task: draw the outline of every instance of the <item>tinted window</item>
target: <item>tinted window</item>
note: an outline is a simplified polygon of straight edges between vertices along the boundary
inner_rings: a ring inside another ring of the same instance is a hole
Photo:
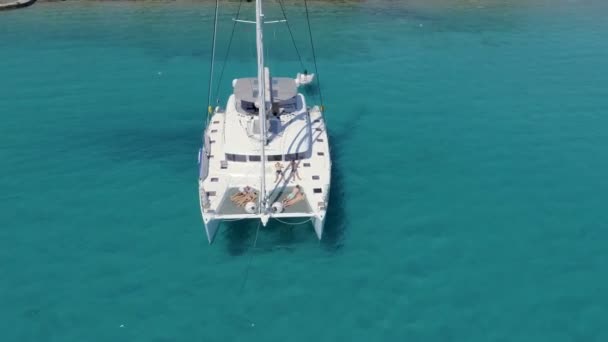
[[[249,157],[249,161],[256,162],[261,161],[261,156],[257,155],[250,155]]]
[[[267,159],[269,160],[267,161],[282,161],[282,155],[269,155]]]
[[[235,155],[235,161],[240,162],[246,162],[247,160],[247,156],[245,155]]]
[[[227,152],[226,156],[226,160],[231,161],[235,161],[235,155],[233,154],[228,154]]]
[[[285,161],[290,161],[297,160],[298,158],[298,154],[288,154],[286,155],[285,156]]]

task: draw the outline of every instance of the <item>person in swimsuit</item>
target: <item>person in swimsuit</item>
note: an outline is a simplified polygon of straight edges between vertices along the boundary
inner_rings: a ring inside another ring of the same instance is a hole
[[[248,202],[255,201],[257,198],[257,192],[254,191],[251,187],[247,186],[241,190],[233,195],[231,197],[232,202],[239,206],[243,206]]]
[[[285,208],[290,206],[300,201],[304,198],[304,196],[299,185],[296,185],[288,195],[283,199],[282,203]]]
[[[291,174],[290,173],[291,181],[291,182],[295,182],[295,177],[297,177],[299,181],[301,179],[298,172],[298,168],[299,162],[296,160],[294,160],[290,162]]]
[[[281,179],[283,178],[283,167],[281,163],[280,162],[276,162],[275,164],[276,174],[275,183],[276,183]]]

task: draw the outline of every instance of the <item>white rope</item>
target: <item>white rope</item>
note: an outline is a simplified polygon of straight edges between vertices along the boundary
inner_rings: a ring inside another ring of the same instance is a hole
[[[245,276],[242,283],[240,288],[239,293],[242,293],[248,279],[249,272],[252,259],[253,259],[253,254],[250,254],[250,256],[245,272]],[[261,221],[259,221],[258,226],[256,230],[256,233],[252,249],[256,248],[259,232],[261,225]]]
[[[213,37],[212,44],[211,58],[210,69],[209,79],[208,102],[208,107],[211,108],[212,90],[213,84],[214,62],[215,58],[216,46],[217,28],[218,22],[219,4],[219,0],[216,0],[215,12],[214,17]],[[211,114],[209,109],[207,117],[207,125],[211,118]]]
[[[223,61],[222,66],[218,80],[216,88],[216,105],[219,104],[219,99],[220,89],[222,82],[225,69],[231,49],[235,31],[236,27],[237,21],[235,21],[232,27],[228,44],[226,52]],[[234,19],[238,19],[240,13],[241,7],[243,0],[239,0],[239,3]]]
[[[237,218],[235,219],[223,219],[224,222],[233,222],[243,220],[246,218]]]
[[[313,218],[312,217],[304,221],[295,223],[283,221],[275,217],[272,217],[276,220],[284,224],[291,225],[299,225],[312,221]]]

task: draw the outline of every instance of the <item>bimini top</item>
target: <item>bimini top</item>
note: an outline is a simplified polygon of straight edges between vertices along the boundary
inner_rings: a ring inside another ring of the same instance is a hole
[[[272,77],[270,85],[272,97],[272,102],[278,102],[290,99],[297,95],[297,86],[294,79],[285,77]],[[254,103],[258,100],[259,89],[258,88],[258,82],[257,78],[240,78],[235,80],[233,85],[234,89],[234,94],[238,102],[242,101]]]

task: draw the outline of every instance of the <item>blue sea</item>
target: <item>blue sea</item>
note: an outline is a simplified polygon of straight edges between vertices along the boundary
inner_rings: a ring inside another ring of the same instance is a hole
[[[270,225],[256,233],[257,223],[233,223],[222,228],[213,245],[207,245],[197,197],[197,156],[206,115],[214,2],[39,2],[30,8],[0,13],[0,340],[4,342],[77,341],[451,341],[608,342],[608,2],[599,0],[459,1],[376,1],[310,2],[312,29],[333,158],[332,193],[324,240],[318,241],[311,226]],[[237,24],[229,55],[226,51],[238,2],[221,2],[218,41],[212,99],[225,102],[232,78],[256,75],[253,25]],[[267,59],[274,75],[293,76],[302,70],[284,23],[266,26]],[[287,2],[286,10],[305,69],[315,71],[302,3]],[[253,19],[254,3],[242,2],[241,19]],[[311,103],[320,103],[318,87],[306,90]],[[266,17],[278,18],[277,2],[271,2]]]

